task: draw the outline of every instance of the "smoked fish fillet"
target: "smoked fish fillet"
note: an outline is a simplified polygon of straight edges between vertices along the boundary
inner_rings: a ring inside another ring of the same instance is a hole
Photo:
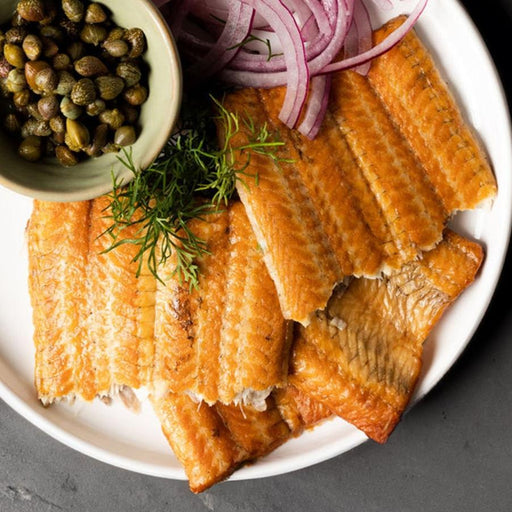
[[[86,332],[83,319],[83,313],[86,309],[85,269],[87,264],[88,248],[88,230],[90,211],[90,202],[79,202],[66,205],[61,203],[45,202],[35,200],[33,211],[27,227],[27,236],[29,252],[29,289],[33,310],[35,357],[35,383],[40,400],[46,404],[58,398],[88,395],[88,386],[84,381],[84,366],[82,362],[87,350]]]
[[[208,253],[197,261],[200,271],[199,286],[193,290],[173,273],[175,263],[170,259],[159,271],[165,284],[157,283],[155,327],[155,366],[153,378],[158,392],[190,393],[193,397],[211,404],[219,401],[225,404],[240,402],[265,405],[265,399],[273,387],[283,387],[286,382],[289,347],[291,340],[288,323],[283,319],[274,285],[263,262],[261,253],[242,205],[237,201],[221,212],[206,216],[204,220],[193,220],[189,226],[192,232],[206,242]]]
[[[153,366],[155,297],[156,289],[155,279],[143,265],[140,277],[136,278],[137,264],[133,262],[136,248],[131,244],[121,245],[112,251],[104,252],[112,243],[107,236],[99,236],[111,225],[108,216],[109,198],[101,197],[93,201],[78,203],[59,203],[35,201],[27,232],[29,255],[29,287],[34,313],[34,338],[36,349],[35,381],[39,396],[43,403],[50,403],[56,400],[80,398],[88,401],[117,392],[126,401],[134,403],[133,396],[128,389],[141,387],[150,381]],[[135,228],[130,227],[122,234],[126,237],[131,237]]]
[[[270,397],[265,411],[258,411],[254,408],[219,404],[211,407],[205,403],[198,404],[185,394],[168,393],[159,397],[151,396],[154,409],[162,427],[162,431],[185,470],[191,490],[196,493],[201,492],[227,477],[244,462],[263,456],[276,448],[290,437],[290,430],[281,417],[275,404]]]
[[[248,179],[238,185],[237,190],[247,212],[270,274],[275,283],[284,316],[307,326],[313,313],[324,308],[335,285],[348,276],[374,277],[394,271],[439,244],[448,219],[456,210],[473,208],[492,198],[496,192],[495,179],[482,151],[464,121],[428,54],[414,34],[410,33],[399,46],[374,61],[368,78],[349,70],[333,74],[330,100],[325,119],[317,137],[312,140],[284,126],[278,118],[285,92],[284,88],[262,89],[239,89],[225,96],[223,107],[258,126],[265,126],[284,144],[279,153],[281,161],[275,162],[260,155],[250,161],[246,173],[258,176],[258,182]],[[235,150],[250,139],[249,129],[240,121],[240,130],[228,140],[234,151],[235,163],[246,164],[247,156]],[[401,21],[397,19],[375,33],[378,42]],[[224,136],[219,124],[219,138]]]
[[[433,250],[424,254],[421,259],[407,264],[382,279],[354,279],[349,286],[334,294],[325,312],[319,312],[307,328],[301,327],[297,329],[291,364],[289,382],[303,393],[362,430],[371,438],[381,443],[385,441],[399,420],[412,394],[420,372],[423,342],[444,311],[473,280],[484,257],[481,246],[447,230],[444,240]]]
[[[372,63],[368,76],[371,85],[383,101],[390,115],[413,149],[449,212],[474,208],[494,198],[497,189],[495,179],[486,157],[477,140],[464,120],[445,82],[440,75],[432,58],[414,31],[410,31],[400,43]],[[403,22],[404,18],[400,17],[389,22],[374,33],[374,44],[378,43]]]

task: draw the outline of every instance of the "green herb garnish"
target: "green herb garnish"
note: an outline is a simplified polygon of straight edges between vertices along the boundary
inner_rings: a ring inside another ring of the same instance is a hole
[[[259,42],[263,44],[267,47],[267,63],[273,58],[284,55],[282,52],[278,53],[273,52],[271,43],[270,39],[266,38],[264,39],[254,35],[250,34],[242,41],[226,49],[229,50],[236,49],[245,46],[249,43],[255,41]]]
[[[197,258],[207,252],[206,244],[188,228],[188,221],[219,211],[220,204],[225,204],[234,196],[237,182],[253,178],[257,183],[258,176],[247,173],[247,168],[254,153],[263,155],[275,162],[283,161],[278,155],[279,147],[283,145],[268,129],[267,125],[257,126],[249,119],[242,118],[226,110],[216,99],[200,102],[194,96],[194,103],[185,102],[182,111],[181,127],[166,144],[158,158],[144,171],[135,168],[130,152],[125,151],[120,160],[134,175],[134,179],[124,187],[115,177],[111,200],[111,212],[112,226],[104,233],[112,236],[111,250],[122,244],[131,243],[139,247],[134,260],[138,265],[138,275],[146,261],[150,271],[159,279],[157,268],[175,253],[176,257],[175,274],[192,287],[197,286],[199,274]],[[241,129],[241,122],[249,135],[246,144],[237,146],[233,144],[233,138]],[[129,226],[137,226],[136,235],[129,238],[121,237],[122,231]],[[224,143],[220,148],[217,137],[216,123],[223,125]]]

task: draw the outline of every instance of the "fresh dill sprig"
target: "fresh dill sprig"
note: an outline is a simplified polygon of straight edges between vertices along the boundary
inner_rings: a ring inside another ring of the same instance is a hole
[[[145,264],[154,276],[161,280],[158,273],[159,266],[175,255],[175,273],[181,281],[189,283],[191,287],[197,287],[199,275],[198,258],[207,253],[207,245],[190,230],[189,221],[218,211],[222,204],[227,204],[235,193],[237,181],[253,179],[257,182],[258,176],[246,172],[252,155],[258,153],[279,164],[279,147],[283,145],[268,129],[267,125],[257,126],[250,120],[229,112],[214,98],[210,97],[208,102],[184,102],[180,128],[166,144],[158,158],[145,170],[136,169],[131,153],[126,151],[119,161],[133,173],[134,178],[125,186],[114,177],[110,210],[111,226],[104,232],[112,237],[112,244],[107,251],[126,243],[135,244],[138,248],[134,261],[138,263],[138,275]],[[244,144],[238,146],[232,142],[240,131],[242,122],[244,127]],[[216,124],[221,124],[224,136],[222,146],[218,142]],[[132,227],[129,237],[122,233],[127,227]]]

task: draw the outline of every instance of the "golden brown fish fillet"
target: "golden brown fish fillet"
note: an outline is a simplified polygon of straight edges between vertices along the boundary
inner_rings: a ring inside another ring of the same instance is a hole
[[[40,400],[44,403],[49,403],[55,399],[88,394],[88,385],[85,378],[82,361],[87,352],[86,331],[84,327],[83,314],[86,308],[85,271],[88,252],[88,232],[90,204],[85,202],[67,204],[50,202],[34,201],[33,212],[28,225],[27,232],[29,255],[29,289],[33,308],[34,340],[36,352],[35,359],[35,382]]]
[[[158,390],[170,390],[176,393],[187,392],[211,404],[220,401],[226,404],[236,401],[261,402],[264,408],[264,399],[274,386],[283,386],[286,382],[289,342],[287,324],[283,318],[273,283],[269,276],[243,207],[238,203],[232,203],[226,211],[190,222],[190,229],[207,243],[208,253],[198,261],[201,272],[198,288],[191,290],[172,274],[174,263],[171,259],[160,271],[166,285],[159,283],[157,291],[155,329],[156,346],[154,379]]]
[[[152,372],[154,341],[153,336],[154,322],[155,279],[143,265],[140,277],[136,277],[137,263],[132,262],[137,250],[133,244],[122,245],[109,252],[103,253],[112,243],[108,236],[100,236],[109,226],[108,214],[109,198],[103,197],[90,202],[76,203],[59,203],[35,202],[28,230],[28,241],[30,268],[29,285],[33,304],[36,352],[36,384],[40,398],[45,403],[64,398],[81,398],[87,401],[118,390],[124,400],[134,403],[133,396],[127,387],[137,388],[148,383]],[[123,237],[131,237],[135,228],[129,227],[123,233]]]
[[[281,417],[272,399],[268,398],[268,405],[266,411],[258,411],[253,408],[219,404],[211,407],[204,403],[198,404],[186,395],[169,393],[159,398],[151,397],[153,406],[162,427],[163,432],[178,459],[183,466],[189,480],[190,489],[194,492],[200,492],[229,476],[241,463],[264,455],[275,449],[290,437],[290,430]]]
[[[151,376],[154,351],[154,330],[156,279],[144,264],[137,278],[138,263],[134,261],[139,247],[131,243],[119,245],[115,250],[107,251],[113,242],[109,236],[101,236],[112,224],[109,213],[110,200],[106,195],[92,201],[91,212],[91,225],[89,233],[89,254],[87,272],[83,277],[88,285],[88,307],[90,313],[87,320],[87,334],[89,341],[90,360],[88,364],[95,373],[96,393],[108,394],[114,386],[126,386],[138,388],[148,383]],[[122,238],[129,239],[135,236],[138,226],[129,226],[122,231]]]
[[[153,397],[152,402],[154,409],[161,424],[162,430],[178,459],[184,468],[192,491],[198,493],[228,477],[246,457],[245,451],[236,444],[215,408],[203,403],[198,404],[185,394],[177,394],[169,393],[159,398]]]
[[[415,33],[411,31],[396,47],[373,61],[368,77],[372,86],[381,98],[391,116],[419,158],[448,211],[471,209],[494,197],[496,193],[496,182],[485,155],[461,114],[445,82],[440,75],[432,58]],[[399,17],[375,32],[374,41],[378,43],[403,22],[404,17]]]
[[[370,437],[379,442],[385,441],[398,421],[412,394],[421,368],[422,345],[429,332],[445,310],[474,279],[483,258],[481,246],[447,230],[443,242],[435,249],[427,253],[418,261],[407,264],[401,269],[381,280],[355,279],[348,287],[333,296],[326,311],[317,314],[310,326],[298,330],[293,350],[290,383],[307,395],[362,430]]]
[[[311,428],[323,420],[333,416],[333,413],[324,405],[308,396],[292,385],[288,385],[286,388],[277,390],[272,394],[281,415],[294,435],[300,435],[304,429]]]
[[[236,186],[263,254],[266,265],[276,287],[284,317],[308,324],[310,313],[324,307],[335,285],[342,277],[327,237],[307,189],[295,167],[282,162],[278,164],[259,154],[252,154],[248,172],[259,177],[257,181],[249,177]],[[258,90],[245,89],[226,96],[224,105],[228,110],[240,113],[242,118],[247,114],[257,126],[263,126],[269,119]],[[245,125],[241,122],[241,130],[230,139],[231,147],[246,145],[248,136]],[[240,154],[238,159],[245,164],[246,154]],[[287,154],[281,156],[286,159]]]

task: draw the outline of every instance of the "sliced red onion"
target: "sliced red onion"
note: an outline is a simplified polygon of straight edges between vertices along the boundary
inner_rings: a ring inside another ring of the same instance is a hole
[[[299,117],[307,95],[308,89],[309,75],[304,46],[298,25],[288,8],[281,3],[269,0],[243,0],[243,2],[250,6],[265,17],[280,39],[287,68],[287,89],[279,119],[289,127],[294,127]]]
[[[356,56],[338,62],[334,62],[326,66],[318,72],[325,73],[329,73],[351,68],[370,61],[388,51],[398,43],[412,28],[427,5],[428,0],[420,0],[413,11],[401,25],[381,42],[368,51]],[[312,75],[314,73],[312,69]]]
[[[252,8],[244,3],[232,2],[230,5],[228,16],[221,35],[205,56],[187,69],[188,73],[193,76],[200,76],[204,77],[212,75],[227,65],[239,50],[239,44],[246,39],[251,30],[251,26],[254,12]]]
[[[344,58],[350,58],[370,50],[373,44],[373,34],[370,17],[367,9],[362,0],[357,0],[354,4],[354,13],[352,26],[347,36],[344,47]],[[363,75],[367,74],[370,68],[371,62],[367,62],[354,68],[354,70]]]
[[[305,114],[302,122],[298,128],[299,132],[311,139],[315,138],[320,129],[327,110],[331,85],[331,75],[320,75],[312,78]]]

